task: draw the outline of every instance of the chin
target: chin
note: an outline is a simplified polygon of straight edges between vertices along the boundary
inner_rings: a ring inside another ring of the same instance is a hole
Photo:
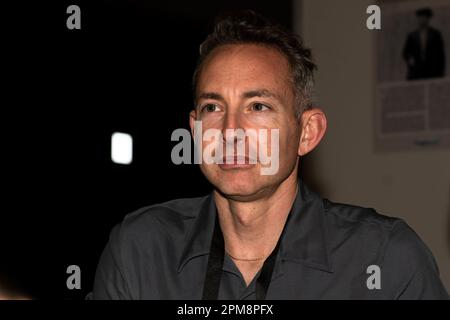
[[[236,181],[236,182],[227,183],[223,183],[219,182],[216,186],[216,187],[224,196],[231,197],[238,197],[242,198],[251,196],[258,192],[259,190],[258,186],[253,183],[240,181]]]
[[[249,200],[258,195],[261,191],[265,189],[267,182],[267,176],[262,176],[259,174],[259,170],[230,170],[226,171],[219,169],[212,172],[205,172],[205,174],[208,179],[220,193],[229,198],[233,198],[242,200],[249,199]]]

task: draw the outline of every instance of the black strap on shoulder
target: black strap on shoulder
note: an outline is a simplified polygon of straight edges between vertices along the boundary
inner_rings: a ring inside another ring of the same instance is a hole
[[[210,250],[205,279],[203,291],[203,300],[217,300],[219,292],[220,285],[225,251],[224,246],[224,240],[219,221],[217,214],[215,218],[215,223],[213,235]]]
[[[204,285],[202,300],[218,300],[219,291],[225,252],[224,240],[220,225],[218,216],[216,214],[215,221],[214,232],[213,234],[207,268]],[[256,281],[255,291],[257,300],[264,300],[266,296],[271,280],[273,271],[275,266],[276,257],[278,253],[280,244],[287,222],[286,222],[285,226],[276,246],[264,263],[262,268]],[[291,215],[289,214],[287,221]]]
[[[255,288],[256,294],[256,300],[265,300],[266,296],[271,280],[275,264],[277,254],[279,249],[279,245],[280,241],[278,241],[276,246],[264,263],[260,273],[257,279]]]

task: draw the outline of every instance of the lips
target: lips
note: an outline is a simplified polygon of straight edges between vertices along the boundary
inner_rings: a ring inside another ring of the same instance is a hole
[[[251,161],[250,157],[244,156],[234,156],[230,157],[223,157],[223,162],[222,164],[218,164],[219,167],[223,169],[242,169],[249,168],[255,165],[257,161]]]
[[[251,158],[247,156],[232,156],[230,157],[223,157],[222,161],[224,165],[225,164],[256,164],[256,161]]]

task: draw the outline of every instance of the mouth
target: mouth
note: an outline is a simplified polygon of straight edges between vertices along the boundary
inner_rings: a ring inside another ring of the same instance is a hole
[[[246,156],[235,156],[233,157],[224,157],[222,161],[224,163],[218,165],[221,169],[225,170],[236,169],[244,169],[253,167],[256,163],[256,161]]]

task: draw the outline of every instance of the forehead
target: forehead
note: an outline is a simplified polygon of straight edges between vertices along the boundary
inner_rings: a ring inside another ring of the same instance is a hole
[[[282,53],[275,49],[270,47],[256,44],[234,44],[220,46],[212,51],[203,63],[198,83],[197,91],[204,90],[220,91],[226,88],[232,88],[236,90],[244,90],[256,87],[266,88],[274,90],[285,90],[291,83],[291,71],[287,59]]]

